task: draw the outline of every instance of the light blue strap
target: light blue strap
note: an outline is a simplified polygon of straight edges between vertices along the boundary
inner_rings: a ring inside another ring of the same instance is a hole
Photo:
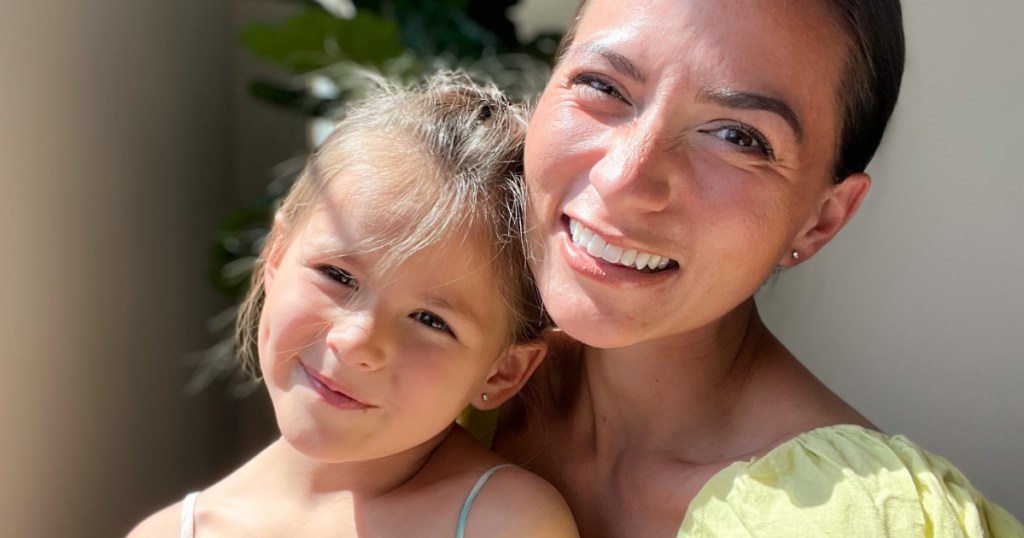
[[[464,538],[465,527],[471,507],[479,492],[492,475],[497,471],[506,467],[512,467],[515,465],[509,464],[502,464],[491,468],[482,474],[475,484],[468,496],[464,504],[459,517],[457,528],[456,538]]]

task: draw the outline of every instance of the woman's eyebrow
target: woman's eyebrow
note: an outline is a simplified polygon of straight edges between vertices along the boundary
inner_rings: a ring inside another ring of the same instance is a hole
[[[634,63],[630,59],[623,55],[598,42],[588,42],[579,47],[579,52],[590,54],[595,54],[601,56],[607,60],[615,70],[638,82],[645,82],[647,77],[645,73]]]
[[[803,141],[804,132],[798,117],[791,107],[783,100],[755,93],[737,91],[730,88],[705,88],[698,96],[699,101],[709,102],[729,108],[748,110],[763,110],[778,115],[790,126],[799,142]]]

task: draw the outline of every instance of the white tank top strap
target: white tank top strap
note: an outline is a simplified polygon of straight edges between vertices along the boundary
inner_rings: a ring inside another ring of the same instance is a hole
[[[508,467],[514,467],[514,465],[506,463],[495,466],[484,472],[479,478],[470,492],[463,506],[458,520],[456,538],[464,538],[465,528],[470,510],[472,505],[480,491],[493,474],[499,470]]]
[[[195,532],[195,511],[196,501],[200,492],[193,492],[186,495],[182,503],[180,538],[194,538]]]

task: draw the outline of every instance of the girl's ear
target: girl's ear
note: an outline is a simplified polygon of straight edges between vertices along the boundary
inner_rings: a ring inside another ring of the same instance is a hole
[[[870,188],[871,180],[867,174],[855,172],[840,183],[830,188],[819,204],[817,210],[794,239],[790,250],[785,253],[779,263],[781,267],[788,268],[808,259],[833,238],[839,231],[855,214]]]
[[[263,268],[263,273],[264,288],[269,287],[280,264],[283,258],[285,249],[281,239],[284,228],[284,221],[281,213],[276,213],[274,220],[274,224],[271,229],[267,238],[267,246],[266,259]]]
[[[520,390],[540,364],[547,352],[547,344],[540,340],[527,343],[513,345],[502,358],[497,361],[481,387],[480,394],[476,395],[471,403],[475,407],[481,410],[489,410],[497,408]]]
[[[272,282],[274,277],[283,257],[283,248],[281,248],[280,241],[275,240],[269,246],[265,263],[263,269],[264,273],[263,278],[265,287],[269,287]]]

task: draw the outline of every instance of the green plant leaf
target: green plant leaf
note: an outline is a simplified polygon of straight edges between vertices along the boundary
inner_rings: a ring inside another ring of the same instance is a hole
[[[351,61],[363,64],[379,65],[405,51],[394,22],[380,17],[372,13],[362,12],[352,19],[340,19],[322,10],[310,10],[299,14],[279,24],[255,23],[244,28],[240,37],[244,46],[257,56],[296,72],[306,72],[322,68],[341,61]]]
[[[338,103],[339,99],[323,99],[312,96],[306,89],[297,89],[281,85],[272,81],[262,79],[258,79],[251,82],[249,87],[250,93],[256,98],[277,106],[294,110],[306,116],[313,117],[325,117]]]

